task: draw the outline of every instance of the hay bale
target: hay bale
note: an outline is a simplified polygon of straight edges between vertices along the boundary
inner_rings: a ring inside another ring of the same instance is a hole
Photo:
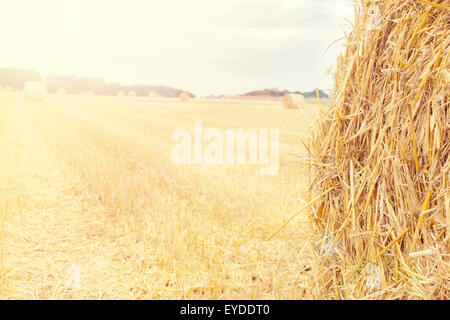
[[[300,105],[301,106],[304,106],[304,96],[300,94],[285,94],[283,98],[283,108],[288,109],[298,109]]]
[[[147,95],[151,98],[155,98],[159,97],[159,94],[154,91],[152,91]]]
[[[134,91],[133,90],[129,90],[127,94],[128,97],[136,97],[137,95],[138,94]]]
[[[47,91],[47,87],[45,82],[37,81],[29,81],[25,83],[24,91],[26,99],[36,101],[40,101],[45,99],[46,97]]]
[[[123,91],[119,91],[117,94],[118,97],[125,97],[125,92]]]
[[[315,298],[349,299],[369,297],[388,299],[450,299],[450,293],[450,189],[450,120],[448,72],[450,66],[449,51],[450,41],[448,23],[450,19],[449,1],[416,1],[380,0],[375,8],[364,1],[359,7],[361,14],[356,16],[353,32],[346,38],[346,52],[338,57],[332,106],[321,115],[316,128],[307,143],[311,168],[310,196],[312,200],[311,220],[315,228],[313,273],[311,286]],[[373,11],[382,20],[374,24]]]
[[[0,93],[3,93],[4,90],[3,87],[0,87]]]
[[[12,87],[11,86],[7,86],[6,88],[5,86],[4,92],[7,93],[13,93],[14,91]]]
[[[190,99],[190,95],[186,93],[182,93],[179,98],[180,98],[180,101],[183,102],[188,102]]]

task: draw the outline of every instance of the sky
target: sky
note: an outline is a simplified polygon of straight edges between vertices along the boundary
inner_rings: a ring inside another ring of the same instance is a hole
[[[134,0],[15,0],[0,3],[0,67],[29,68],[34,69],[45,77],[54,74],[101,78],[108,81],[130,85],[134,84],[167,85],[187,90],[201,96],[216,94],[236,94],[267,88],[307,91],[317,88],[332,89],[332,76],[326,74],[343,48],[339,43],[326,50],[332,42],[342,37],[353,17],[353,0]]]

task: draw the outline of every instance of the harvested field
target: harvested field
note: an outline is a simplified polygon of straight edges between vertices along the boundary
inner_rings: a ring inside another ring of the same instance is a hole
[[[306,187],[304,174],[299,173],[298,161],[292,154],[305,154],[299,142],[305,136],[307,125],[298,110],[282,110],[278,102],[256,101],[196,100],[182,105],[178,99],[157,98],[153,101],[144,97],[126,101],[117,98],[49,95],[45,101],[34,102],[17,95],[13,98],[1,96],[0,120],[0,184],[0,197],[2,223],[0,299],[58,299],[63,298],[116,299],[244,299],[296,299],[308,296],[306,282],[310,268],[310,263],[306,239],[309,232],[304,217],[299,217],[273,241],[265,241],[274,230],[304,204],[299,198]],[[227,128],[280,128],[280,171],[278,176],[261,176],[257,166],[175,166],[170,160],[171,132],[180,127],[191,129],[195,120],[202,120],[204,127]],[[309,116],[314,116],[316,104],[307,104]]]

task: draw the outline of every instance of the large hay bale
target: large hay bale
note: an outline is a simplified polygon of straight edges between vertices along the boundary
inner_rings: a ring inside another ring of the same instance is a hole
[[[119,91],[117,94],[118,97],[125,97],[125,92],[123,91]]]
[[[12,87],[11,86],[7,86],[6,88],[5,86],[4,92],[7,93],[13,93],[14,91]]]
[[[314,259],[311,286],[315,298],[360,298],[407,299],[411,298],[450,299],[450,159],[450,120],[448,71],[450,66],[449,51],[450,14],[448,1],[385,0],[371,3],[364,1],[358,7],[353,31],[346,39],[346,52],[338,58],[332,107],[322,114],[308,143],[312,178],[310,186],[312,205],[311,219],[315,228]]]
[[[29,100],[37,101],[44,100],[46,97],[47,91],[47,87],[45,82],[37,81],[29,81],[25,83],[24,91],[25,93],[25,97]]]
[[[127,96],[130,97],[136,97],[137,95],[137,93],[135,91],[131,90],[129,90]]]
[[[187,102],[191,99],[190,98],[189,94],[185,93],[182,93],[179,98],[180,98],[180,101],[183,102]]]
[[[288,109],[297,109],[301,106],[304,106],[304,96],[300,94],[285,94],[283,98],[283,108]]]

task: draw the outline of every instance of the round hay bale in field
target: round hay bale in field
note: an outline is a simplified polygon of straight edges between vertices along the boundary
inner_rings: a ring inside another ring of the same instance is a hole
[[[117,94],[118,97],[125,97],[125,92],[123,91],[119,91]]]
[[[137,95],[137,93],[135,91],[131,90],[129,90],[127,96],[130,97],[136,97]]]
[[[304,96],[300,94],[285,94],[283,98],[283,108],[288,109],[298,109],[299,107],[304,105]]]
[[[315,231],[311,286],[314,298],[329,299],[381,298],[386,299],[450,299],[450,293],[450,186],[450,120],[448,73],[450,66],[449,1],[384,0],[374,5],[362,0],[359,9],[362,14],[355,17],[354,30],[346,39],[346,51],[339,56],[335,73],[335,89],[331,108],[323,111],[306,145],[309,155],[304,162],[311,166],[310,200],[311,218]],[[375,11],[377,19],[372,18]]]
[[[185,93],[182,93],[179,98],[180,98],[180,101],[183,102],[187,102],[191,99],[190,98],[189,94]]]
[[[155,98],[159,97],[159,94],[154,91],[152,91],[147,95],[151,98]]]
[[[4,92],[7,93],[13,93],[14,91],[12,87],[11,86],[7,86],[6,88],[5,86]]]

